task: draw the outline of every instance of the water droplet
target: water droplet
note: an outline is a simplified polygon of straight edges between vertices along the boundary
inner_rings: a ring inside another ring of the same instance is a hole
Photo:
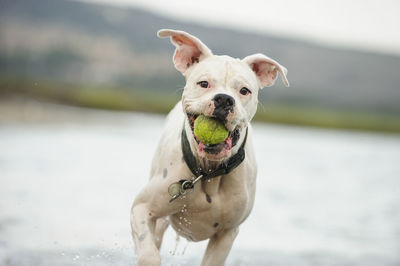
[[[189,242],[188,240],[182,252],[181,251],[181,255],[184,255],[187,248],[189,244]]]
[[[176,236],[176,240],[175,247],[172,253],[171,254],[173,257],[175,255],[180,241],[180,238],[178,234]],[[180,231],[179,228],[178,231]]]

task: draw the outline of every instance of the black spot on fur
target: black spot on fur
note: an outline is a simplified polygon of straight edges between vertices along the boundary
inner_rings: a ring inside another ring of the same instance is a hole
[[[168,172],[167,168],[164,168],[163,171],[163,178],[166,178],[168,174]]]
[[[206,198],[207,202],[211,203],[212,201],[211,197],[207,194],[206,193]]]
[[[212,226],[216,227],[220,224],[218,223],[216,223]]]
[[[141,242],[145,239],[147,235],[147,231],[143,233],[139,236],[138,240]]]

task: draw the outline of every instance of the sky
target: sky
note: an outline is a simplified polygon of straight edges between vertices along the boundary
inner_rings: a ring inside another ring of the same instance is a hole
[[[239,1],[231,0],[111,0],[82,0],[88,2],[99,2],[122,6],[129,6],[138,7],[175,19],[196,22],[201,24],[217,26],[225,26],[242,30],[305,40],[331,46],[376,51],[384,53],[394,53],[400,55],[400,1],[396,0],[296,0],[278,0],[273,1],[265,0],[243,0]]]

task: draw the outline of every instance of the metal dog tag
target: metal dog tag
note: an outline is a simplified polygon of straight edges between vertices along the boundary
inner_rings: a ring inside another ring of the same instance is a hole
[[[171,202],[178,198],[179,196],[184,195],[188,192],[192,192],[194,188],[194,184],[200,180],[203,176],[204,175],[201,175],[196,178],[194,178],[191,180],[185,180],[183,179],[178,182],[172,183],[168,188],[168,193],[169,193],[171,197],[170,202]]]
[[[171,197],[175,198],[176,197],[180,194],[181,194],[181,189],[182,187],[181,182],[174,182],[176,183],[172,183],[168,188],[168,193],[169,193]]]

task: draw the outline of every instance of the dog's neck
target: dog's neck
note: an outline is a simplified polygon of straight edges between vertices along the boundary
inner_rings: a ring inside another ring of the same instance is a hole
[[[199,166],[207,172],[208,171],[212,171],[216,169],[220,166],[223,161],[224,160],[218,161],[212,161],[206,158],[202,157],[196,156],[196,159]]]
[[[207,200],[207,201],[212,200],[208,197],[212,197],[217,194],[222,183],[223,178],[220,176],[219,176],[215,178],[202,180],[201,187],[202,185],[202,190],[208,195]]]
[[[201,182],[201,187],[203,191],[207,196],[206,199],[210,202],[212,201],[212,197],[216,195],[218,193],[221,183],[222,179],[221,176],[216,176],[218,177],[207,179],[203,179]],[[206,158],[195,155],[197,163],[198,166],[206,171],[213,171],[219,167],[224,161],[229,159],[230,158],[224,159],[226,160],[216,161],[210,160]]]

